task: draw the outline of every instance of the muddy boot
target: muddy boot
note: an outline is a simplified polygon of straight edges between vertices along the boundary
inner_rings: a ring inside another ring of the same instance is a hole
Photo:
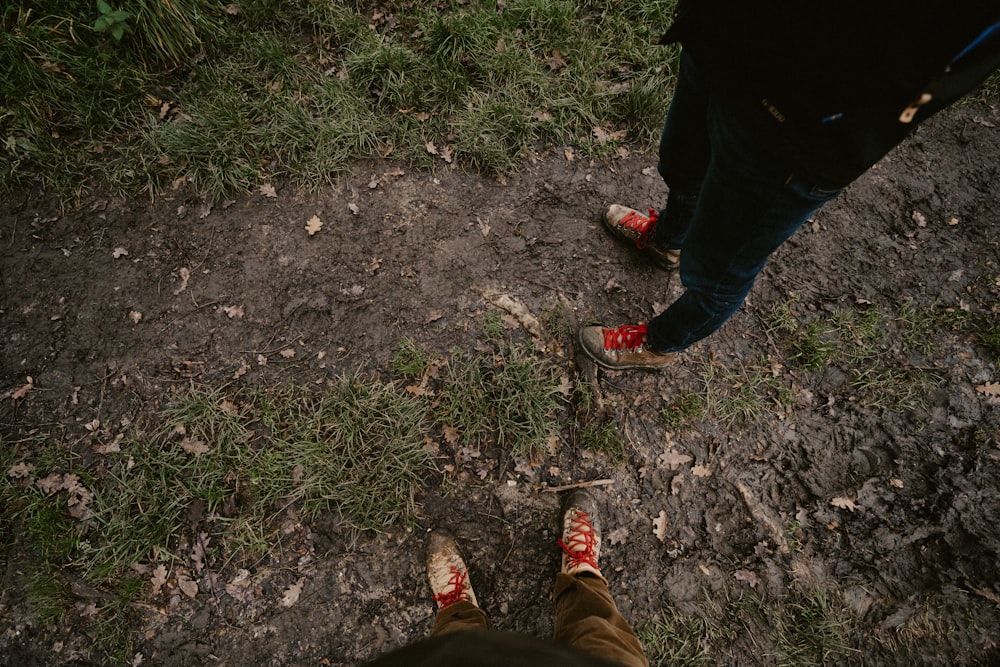
[[[608,328],[600,326],[584,326],[579,331],[579,342],[582,349],[595,363],[606,368],[618,370],[625,369],[636,369],[657,370],[670,363],[676,355],[658,353],[645,348],[647,328],[647,324],[626,325],[616,328]]]
[[[434,532],[429,537],[427,549],[427,572],[433,599],[438,605],[439,611],[460,601],[467,601],[478,607],[477,601],[470,582],[468,569],[455,542],[449,535],[439,532]]]
[[[660,249],[651,239],[658,220],[658,212],[650,207],[648,216],[634,209],[617,204],[612,204],[604,212],[603,219],[606,227],[613,236],[635,243],[636,247],[655,264],[661,268],[672,271],[679,266],[680,251],[673,249]]]
[[[591,575],[606,581],[601,572],[598,563],[601,547],[601,532],[600,521],[595,500],[586,490],[579,489],[570,493],[563,501],[563,523],[562,536],[557,543],[562,551],[561,572],[572,576]]]

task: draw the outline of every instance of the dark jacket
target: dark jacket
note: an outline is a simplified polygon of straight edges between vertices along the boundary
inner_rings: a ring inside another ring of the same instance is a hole
[[[463,630],[424,640],[397,650],[369,663],[364,667],[618,667],[617,665],[576,650],[569,646],[524,635],[491,631]]]
[[[977,87],[1000,63],[1000,3],[995,0],[959,0],[914,2],[910,0],[842,0],[835,2],[798,0],[680,0],[677,17],[664,41],[681,43],[702,70],[746,110],[753,123],[816,181],[839,186],[851,181],[905,137],[920,122]]]

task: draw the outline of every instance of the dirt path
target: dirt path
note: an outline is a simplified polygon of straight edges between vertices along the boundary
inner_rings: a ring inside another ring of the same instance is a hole
[[[730,640],[707,648],[711,664],[774,664],[776,609],[821,590],[845,602],[852,650],[834,661],[888,664],[996,664],[1000,637],[1000,402],[975,388],[1000,381],[996,360],[970,331],[935,322],[926,335],[929,352],[906,346],[892,316],[878,352],[901,370],[926,372],[934,381],[920,387],[925,406],[910,410],[872,400],[836,363],[814,372],[799,368],[767,322],[782,302],[807,319],[846,310],[899,314],[908,303],[996,321],[1000,291],[1000,113],[970,105],[937,118],[852,187],[776,254],[742,310],[718,335],[684,354],[672,373],[600,373],[600,393],[627,445],[628,461],[619,467],[568,442],[526,475],[501,451],[483,451],[481,463],[497,463],[482,480],[471,465],[458,465],[445,496],[434,482],[424,495],[420,529],[447,524],[467,547],[477,594],[498,628],[546,635],[552,630],[548,591],[558,557],[553,545],[558,498],[541,487],[606,477],[615,481],[598,492],[607,509],[608,540],[603,560],[625,617],[641,625],[667,608],[714,618],[714,636]],[[303,195],[283,189],[206,207],[183,186],[154,202],[93,199],[64,215],[34,196],[0,211],[2,235],[2,339],[0,424],[10,440],[37,428],[65,427],[68,439],[84,434],[85,423],[141,419],[191,383],[240,386],[314,382],[358,369],[385,370],[403,336],[438,351],[476,348],[487,289],[516,298],[534,313],[560,312],[562,364],[577,372],[572,336],[577,322],[639,322],[669,303],[679,286],[603,233],[597,215],[607,203],[654,204],[665,194],[646,154],[593,164],[557,153],[502,182],[455,173],[413,173],[385,163],[362,164],[339,188]],[[428,633],[434,611],[425,591],[421,532],[401,529],[348,546],[333,526],[291,526],[282,551],[253,569],[251,592],[240,601],[224,589],[238,574],[212,562],[198,598],[154,598],[134,610],[143,665],[349,665]],[[99,663],[82,616],[51,630],[37,626],[14,594],[0,611],[0,665]],[[767,369],[758,391],[776,397],[761,415],[734,424],[714,417],[669,430],[663,416],[675,396],[699,389],[706,365],[745,374],[717,378],[732,394]],[[302,596],[289,608],[279,604],[284,590],[302,580]],[[36,388],[22,401],[9,397],[30,375]],[[304,226],[314,214],[324,225],[314,236]],[[889,395],[910,376],[887,378]],[[653,520],[666,518],[662,540],[653,533]]]

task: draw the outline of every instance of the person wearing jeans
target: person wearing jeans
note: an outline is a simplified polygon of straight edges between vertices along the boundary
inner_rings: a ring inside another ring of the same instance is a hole
[[[529,636],[490,630],[486,614],[479,606],[470,582],[468,569],[454,540],[445,533],[433,532],[428,541],[427,571],[433,598],[438,608],[430,638],[392,652],[371,663],[366,667],[443,667],[452,665],[466,667],[650,667],[633,627],[619,612],[608,590],[608,584],[598,565],[601,545],[601,528],[595,500],[587,491],[577,490],[568,495],[563,504],[563,529],[558,544],[562,552],[561,566],[556,578],[552,596],[555,607],[554,639],[548,641]]]
[[[613,369],[665,367],[677,353],[719,329],[740,307],[770,255],[810,217],[910,133],[918,122],[963,96],[1000,64],[1000,6],[976,0],[958,0],[959,7],[948,10],[948,23],[935,11],[916,9],[896,0],[878,0],[872,3],[746,3],[741,0],[681,0],[678,18],[666,39],[683,44],[678,80],[660,138],[658,170],[669,190],[665,207],[645,213],[615,203],[604,211],[604,224],[614,236],[631,242],[659,267],[678,271],[685,290],[677,300],[647,323],[617,327],[585,326],[578,332],[581,349],[599,365]]]

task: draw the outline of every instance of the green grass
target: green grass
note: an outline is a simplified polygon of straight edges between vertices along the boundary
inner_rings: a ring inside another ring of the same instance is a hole
[[[346,534],[385,528],[414,514],[416,490],[436,468],[424,446],[428,410],[415,398],[400,392],[394,385],[359,376],[343,378],[323,393],[292,387],[230,398],[215,390],[194,389],[180,397],[163,415],[163,427],[150,436],[136,433],[122,441],[119,451],[106,454],[95,471],[66,455],[58,444],[50,445],[33,459],[35,480],[52,473],[76,473],[93,496],[89,502],[90,518],[85,524],[67,514],[68,492],[43,493],[36,485],[5,482],[4,496],[14,501],[5,505],[4,522],[19,522],[26,542],[50,564],[75,567],[97,585],[119,582],[132,564],[168,558],[192,504],[203,501],[206,515],[215,517],[218,534],[232,550],[264,551],[275,543],[273,519],[293,503],[308,520],[322,513],[338,515]]]
[[[713,417],[730,425],[759,423],[777,412],[784,412],[793,403],[792,391],[785,387],[781,378],[775,376],[766,360],[759,360],[755,362],[725,365],[710,361],[704,364],[701,374],[704,391],[702,395],[705,415]],[[696,403],[693,410],[699,410]]]
[[[845,371],[851,393],[848,398],[866,406],[897,411],[913,410],[924,404],[927,395],[940,379],[935,374],[920,365],[920,358],[933,355],[937,328],[965,329],[967,325],[963,319],[935,306],[923,307],[907,300],[891,311],[872,306],[861,308],[839,308],[828,314],[804,316],[796,314],[793,305],[782,304],[774,308],[767,317],[766,328],[791,365],[811,372],[834,365]]]
[[[611,420],[600,424],[589,422],[582,425],[578,433],[578,440],[581,447],[590,451],[601,454],[607,457],[612,466],[617,466],[627,462],[627,454],[624,443],[618,432],[616,424]]]
[[[119,41],[92,28],[99,11],[88,4],[57,0],[45,15],[15,7],[4,10],[0,60],[10,63],[0,79],[0,142],[0,171],[5,186],[40,180],[52,193],[69,199],[87,188],[108,188],[119,193],[158,192],[181,176],[210,198],[249,190],[264,180],[282,179],[296,186],[316,187],[343,175],[354,159],[385,155],[422,167],[451,163],[495,174],[515,170],[530,152],[569,143],[586,155],[610,154],[622,139],[598,140],[592,131],[627,132],[627,141],[653,146],[675,75],[676,49],[650,46],[668,23],[676,0],[615,0],[596,9],[563,0],[518,0],[418,5],[394,1],[380,7],[382,19],[351,5],[303,0],[245,0],[233,16],[207,0],[134,0],[124,5],[126,33]],[[439,147],[438,156],[426,151],[428,141]]]
[[[860,656],[851,646],[851,634],[857,619],[838,591],[790,586],[785,596],[773,596],[739,585],[726,584],[717,590],[703,592],[698,600],[687,602],[683,610],[666,605],[658,615],[639,627],[637,633],[652,666],[682,665],[763,664],[787,667],[811,667],[830,664],[853,664]],[[752,652],[753,659],[747,659],[747,651]]]
[[[677,430],[690,425],[691,422],[704,418],[706,411],[706,398],[704,394],[691,391],[684,391],[672,397],[667,406],[662,412],[661,416],[667,428],[673,430]]]
[[[697,667],[713,663],[702,644],[709,634],[709,623],[704,617],[693,614],[689,615],[672,608],[665,608],[661,615],[646,623],[637,633],[651,665],[667,665],[679,667]]]
[[[838,594],[829,595],[823,590],[818,589],[805,592],[779,606],[773,606],[768,609],[775,649],[775,664],[799,667],[817,667],[828,664],[835,659],[842,660],[851,654],[848,630],[851,622],[851,612]]]
[[[435,412],[436,421],[459,430],[465,443],[495,442],[501,446],[531,459],[552,449],[559,434],[559,414],[567,406],[560,372],[551,362],[536,357],[511,344],[502,342],[494,355],[467,356],[462,350],[454,350],[442,377]]]

